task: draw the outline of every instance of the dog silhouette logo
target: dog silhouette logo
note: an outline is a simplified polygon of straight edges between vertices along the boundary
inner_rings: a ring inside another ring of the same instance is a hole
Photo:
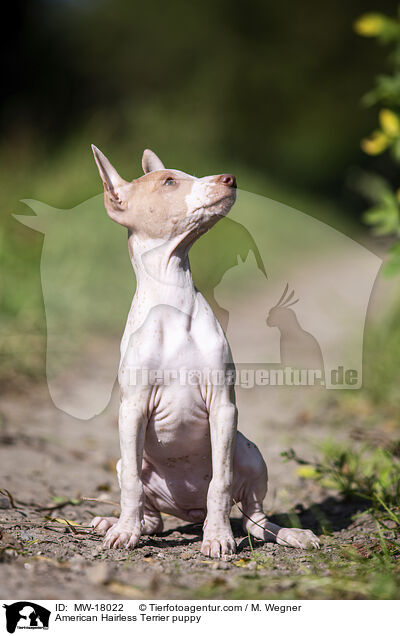
[[[17,628],[20,629],[48,629],[49,620],[51,612],[47,609],[37,604],[30,601],[20,601],[9,605],[5,604],[3,606],[6,612],[6,627],[8,632],[13,634]]]

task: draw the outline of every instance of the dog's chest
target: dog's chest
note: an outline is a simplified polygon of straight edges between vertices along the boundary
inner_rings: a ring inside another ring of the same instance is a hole
[[[204,399],[202,388],[198,385],[188,386],[177,382],[169,386],[157,387],[153,410],[149,419],[146,436],[146,447],[151,450],[151,454],[161,456],[166,452],[170,455],[172,447],[174,456],[192,452],[200,447],[209,448],[209,414]]]
[[[150,369],[155,373],[159,373],[163,378],[167,377],[169,372],[177,371],[181,373],[202,371],[203,376],[205,371],[209,369],[213,371],[223,368],[230,359],[228,346],[222,330],[210,308],[202,296],[198,293],[195,314],[189,315],[175,307],[162,304],[152,307],[146,315],[145,320],[138,326],[136,316],[129,318],[121,345],[121,367],[138,367],[144,369]]]

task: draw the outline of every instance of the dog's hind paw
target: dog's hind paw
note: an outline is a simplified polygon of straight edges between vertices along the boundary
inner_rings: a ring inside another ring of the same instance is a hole
[[[141,536],[141,529],[128,522],[123,522],[119,521],[109,529],[105,537],[103,544],[103,548],[124,548],[133,549],[137,544]]]
[[[294,528],[281,528],[277,534],[276,541],[279,545],[304,549],[320,549],[320,542],[317,536],[310,530]]]
[[[105,535],[108,530],[112,527],[118,522],[118,518],[114,517],[94,517],[89,526],[93,528],[100,534]]]

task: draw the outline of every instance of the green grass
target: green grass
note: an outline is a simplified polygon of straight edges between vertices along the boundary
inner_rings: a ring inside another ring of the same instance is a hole
[[[333,552],[335,556],[334,562],[325,554],[317,558],[312,557],[312,566],[306,577],[301,580],[293,578],[292,582],[294,598],[362,598],[387,599],[400,597],[400,461],[394,450],[368,444],[340,443],[328,439],[319,447],[320,459],[316,461],[309,461],[299,457],[292,449],[282,454],[286,460],[296,462],[299,467],[297,472],[301,478],[315,480],[320,486],[330,492],[335,491],[343,500],[356,499],[365,502],[366,511],[356,515],[360,523],[367,515],[375,521],[375,530],[360,535],[359,541],[342,549],[337,549],[337,537],[329,539],[334,547]],[[325,570],[322,578],[320,570]]]
[[[364,369],[364,386],[362,396],[366,397],[384,413],[398,418],[400,410],[400,308],[398,304],[394,311],[385,318],[377,328],[369,330],[366,335]]]
[[[336,491],[344,497],[356,497],[365,499],[373,507],[379,508],[383,502],[385,506],[396,506],[400,500],[400,460],[391,450],[379,447],[371,447],[368,443],[354,448],[355,444],[340,444],[330,439],[323,443],[320,450],[322,455],[321,460],[310,462],[301,458],[291,449],[281,454],[285,459],[294,461],[300,466],[297,472],[300,477],[316,480],[322,487]]]

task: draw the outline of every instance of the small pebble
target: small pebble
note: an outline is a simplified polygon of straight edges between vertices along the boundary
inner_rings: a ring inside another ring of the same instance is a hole
[[[24,530],[22,530],[20,534],[20,539],[21,539],[25,541],[29,541],[33,540],[33,536],[28,532]]]
[[[0,509],[10,509],[11,507],[11,505],[9,499],[6,497],[0,496]]]

